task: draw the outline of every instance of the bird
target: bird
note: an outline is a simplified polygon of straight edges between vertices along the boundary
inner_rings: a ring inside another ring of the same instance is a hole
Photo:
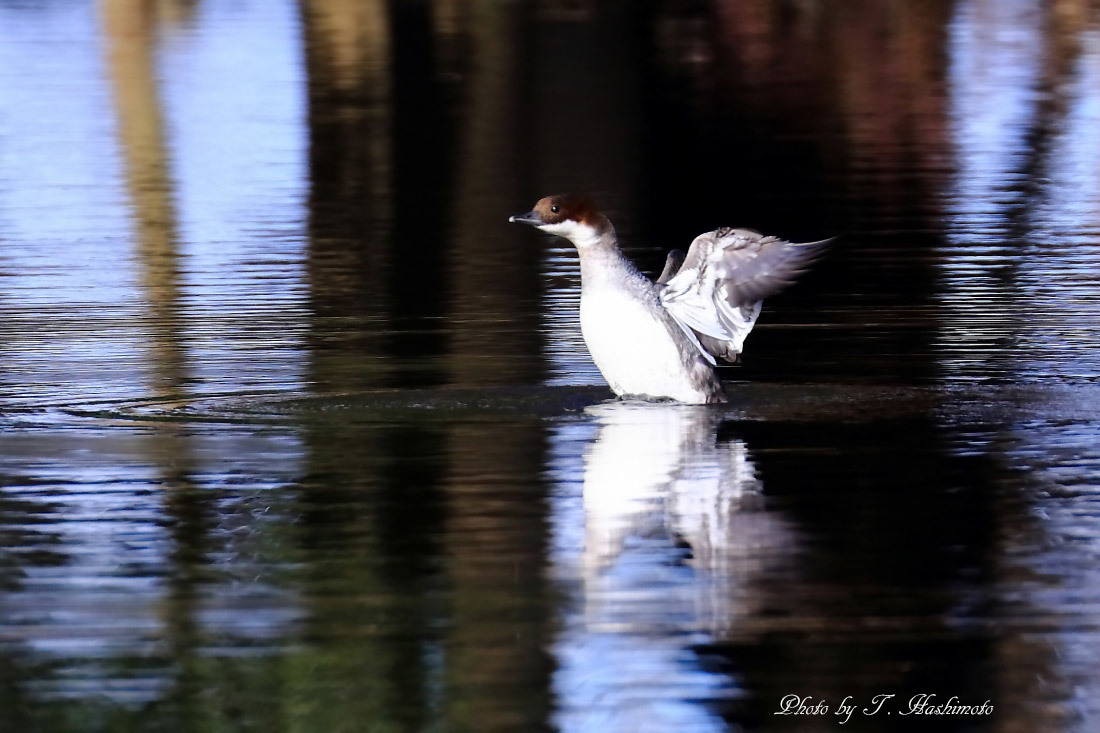
[[[787,286],[821,256],[833,239],[804,243],[793,243],[749,229],[723,227],[697,236],[686,251],[670,251],[663,271],[655,281],[643,274],[621,251],[614,226],[589,197],[575,193],[542,197],[530,211],[508,217],[510,222],[524,224],[570,240],[578,251],[581,274],[580,321],[583,338],[597,367],[617,397],[708,405],[729,401],[715,369],[719,361],[736,362],[761,310],[762,300]]]

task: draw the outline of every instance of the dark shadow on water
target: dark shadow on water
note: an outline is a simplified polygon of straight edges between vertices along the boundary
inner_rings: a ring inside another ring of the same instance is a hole
[[[775,716],[784,697],[793,694],[825,701],[833,709],[848,695],[860,706],[855,715],[860,730],[928,730],[926,715],[901,716],[914,696],[931,693],[940,704],[955,696],[964,704],[993,703],[995,715],[952,718],[953,730],[1001,730],[1007,721],[1029,719],[1039,727],[1051,723],[1039,707],[1024,711],[1018,702],[1036,691],[1036,679],[1057,676],[1055,662],[1038,643],[1006,670],[1006,649],[992,628],[1007,611],[995,587],[1002,569],[1003,534],[1031,523],[1023,498],[1010,489],[1019,479],[995,454],[958,454],[958,437],[927,418],[918,416],[853,424],[810,422],[727,422],[722,432],[747,441],[771,508],[784,513],[798,533],[804,549],[796,581],[764,583],[762,633],[735,633],[696,648],[711,669],[735,676],[751,693],[724,706],[727,719],[751,730],[803,730],[812,716]],[[886,706],[894,715],[861,716],[879,694],[896,695]]]
[[[440,78],[438,40],[432,33],[430,7],[426,2],[390,4],[393,84],[393,192],[394,198],[392,267],[389,284],[389,298],[398,324],[391,341],[392,355],[399,360],[429,357],[447,351],[446,341],[438,327],[444,317],[449,289],[446,252],[447,240],[439,234],[448,231],[449,181],[455,166],[453,145],[454,123]],[[399,372],[395,377],[395,385],[408,387],[438,384],[444,380],[440,373],[413,375]]]

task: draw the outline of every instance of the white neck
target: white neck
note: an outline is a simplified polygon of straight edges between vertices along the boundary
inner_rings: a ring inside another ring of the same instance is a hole
[[[542,230],[568,239],[580,250],[594,246],[600,242],[602,238],[598,231],[589,225],[572,220],[566,220],[555,224],[545,224],[537,227]]]

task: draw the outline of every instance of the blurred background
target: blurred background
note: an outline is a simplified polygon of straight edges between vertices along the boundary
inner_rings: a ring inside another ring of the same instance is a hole
[[[1099,713],[1100,350],[1100,5],[1094,0],[644,0],[0,0],[0,718],[10,730],[822,730],[834,720],[773,716],[786,693],[869,704],[873,694],[933,694],[997,706],[993,717],[852,720],[855,730],[1095,730]],[[576,320],[579,273],[570,244],[507,224],[508,216],[552,192],[589,192],[615,223],[627,253],[652,274],[670,250],[717,226],[747,226],[798,241],[841,236],[831,256],[791,290],[768,302],[731,382],[732,412],[592,405],[610,396],[585,351]]]

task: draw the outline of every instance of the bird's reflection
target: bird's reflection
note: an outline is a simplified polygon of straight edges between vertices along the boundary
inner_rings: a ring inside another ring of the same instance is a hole
[[[761,581],[775,564],[789,560],[797,545],[792,528],[768,506],[747,446],[741,439],[717,440],[722,412],[674,404],[606,403],[588,409],[595,422],[592,440],[563,441],[572,448],[559,454],[558,475],[566,479],[558,499],[556,568],[562,581],[577,579],[555,650],[559,665],[556,681],[562,729],[638,730],[725,729],[713,703],[737,696],[735,681],[726,675],[705,670],[693,649],[723,636],[758,613],[762,602]]]

